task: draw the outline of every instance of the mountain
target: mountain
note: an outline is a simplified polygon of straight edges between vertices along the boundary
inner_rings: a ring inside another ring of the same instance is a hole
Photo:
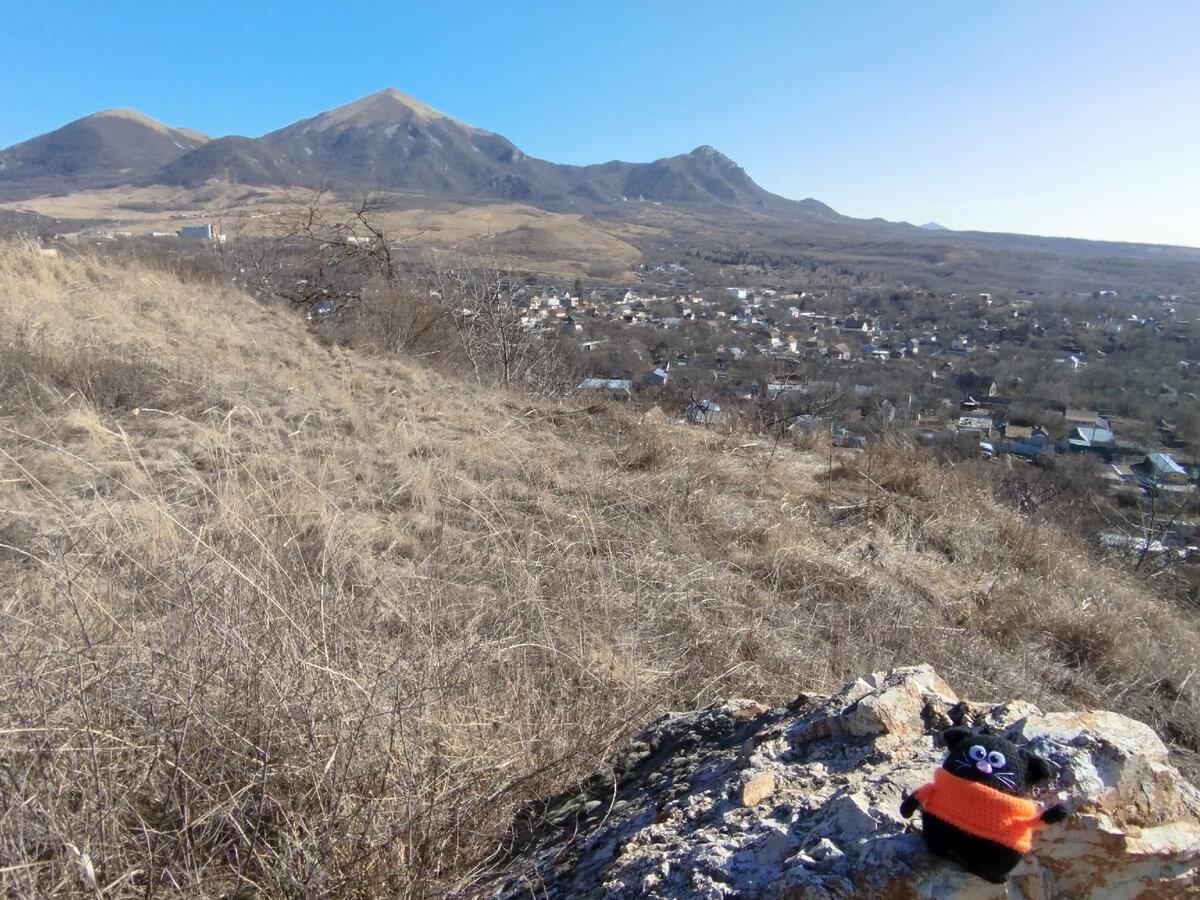
[[[382,189],[463,202],[515,201],[557,211],[581,211],[639,200],[708,209],[735,207],[832,222],[844,218],[815,200],[793,202],[762,189],[736,163],[708,145],[685,154],[649,163],[611,162],[586,166],[561,165],[528,156],[504,136],[464,123],[391,87],[258,137],[229,136],[218,139],[166,126],[130,109],[97,113],[0,153],[0,193],[16,196],[125,184],[197,187],[210,181],[262,186],[333,186],[346,189]]]
[[[255,139],[224,138],[193,151],[150,176],[151,181],[193,187],[212,179],[259,185],[298,184],[313,186],[326,183],[345,188],[380,188],[456,200],[509,200],[560,210],[624,203],[628,200],[675,203],[789,209],[793,202],[764,191],[733,161],[709,146],[690,153],[645,164],[616,162],[587,166],[560,165],[526,155],[504,136],[469,125],[390,87],[351,103],[313,116]]]
[[[305,183],[328,182],[350,188],[383,188],[459,199],[490,198],[544,203],[565,194],[565,184],[556,165],[528,157],[504,137],[459,121],[390,87],[357,101],[297,122],[261,137],[260,144],[292,164],[296,180]]]
[[[0,151],[0,194],[14,196],[113,186],[128,182],[160,169],[212,140],[209,136],[196,131],[171,127],[131,109],[112,109],[90,115],[50,132]]]
[[[1173,293],[1193,283],[1198,249],[947,230],[933,222],[918,225],[844,216],[815,199],[790,200],[763,189],[734,161],[710,146],[646,163],[612,161],[584,166],[559,164],[529,156],[504,136],[467,124],[391,87],[257,137],[233,135],[214,139],[194,131],[170,127],[132,110],[108,110],[0,151],[0,201],[21,200],[88,189],[120,186],[194,188],[244,185],[256,188],[329,186],[346,194],[379,190],[401,193],[411,205],[517,203],[551,212],[583,214],[597,220],[629,222],[669,233],[675,243],[732,247],[752,244],[776,258],[811,265],[817,257],[841,268],[851,265],[911,282],[941,282],[947,278],[1004,281],[1015,271],[1043,273],[1047,284],[1063,285],[1060,274],[1071,270],[1070,283],[1092,290],[1096,281],[1111,286],[1100,261],[1139,261],[1138,278],[1177,262],[1182,268],[1167,279]],[[3,210],[7,222],[29,210]],[[46,224],[62,227],[56,210]],[[646,237],[647,247],[663,242]],[[127,210],[123,197],[114,204]]]
[[[574,197],[605,204],[636,200],[687,205],[706,204],[762,209],[809,219],[846,220],[831,208],[815,200],[793,201],[771,193],[760,187],[733,160],[706,144],[689,153],[644,164],[615,162],[583,167],[559,166],[571,183],[570,194]]]
[[[234,184],[267,185],[289,185],[298,181],[294,163],[274,153],[259,140],[240,136],[227,136],[213,140],[178,158],[159,169],[138,179],[140,184],[160,184],[188,187],[197,187],[213,179]]]

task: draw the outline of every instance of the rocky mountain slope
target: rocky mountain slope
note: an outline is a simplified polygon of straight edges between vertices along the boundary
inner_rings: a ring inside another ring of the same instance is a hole
[[[965,703],[928,665],[865,676],[831,697],[802,696],[788,708],[770,709],[748,700],[728,701],[697,712],[666,716],[647,727],[603,769],[574,789],[525,808],[514,825],[507,861],[477,874],[455,896],[461,900],[540,898],[739,898],[743,900],[811,900],[850,897],[936,897],[942,900],[1069,897],[1184,898],[1200,890],[1200,793],[1171,767],[1167,751],[1151,729],[1133,720],[1103,711],[1048,713],[1020,700],[996,706]],[[1046,802],[1064,801],[1072,813],[1066,821],[1037,831],[1033,850],[1012,873],[1008,885],[989,884],[925,850],[916,826],[899,815],[900,800],[930,779],[943,754],[931,737],[952,723],[993,727],[1050,762],[1056,775],[1040,796]]]

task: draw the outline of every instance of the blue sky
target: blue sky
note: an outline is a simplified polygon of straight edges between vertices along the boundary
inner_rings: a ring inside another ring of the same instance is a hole
[[[952,228],[1200,245],[1200,4],[1192,0],[945,2],[657,2],[501,2],[305,2],[55,2],[9,4],[0,21],[0,147],[8,146],[102,109],[128,106],[175,126],[256,136],[391,85],[470,124],[501,133],[529,154],[558,162],[647,161],[711,144],[739,163],[763,187],[794,199],[814,197],[849,215],[942,224]]]

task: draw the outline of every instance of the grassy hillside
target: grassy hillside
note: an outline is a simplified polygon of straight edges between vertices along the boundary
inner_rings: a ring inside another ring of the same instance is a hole
[[[14,244],[0,256],[0,734],[0,886],[15,896],[428,897],[488,856],[519,804],[592,770],[625,737],[659,713],[739,694],[779,704],[882,667],[930,661],[965,696],[1113,708],[1147,720],[1186,754],[1199,746],[1200,708],[1193,678],[1200,641],[1195,612],[1170,605],[1129,574],[1103,567],[1069,537],[1000,503],[968,467],[941,467],[899,441],[843,458],[742,433],[720,434],[622,408],[504,395],[413,362],[318,345],[290,311],[258,304],[221,281],[141,263],[46,255]]]

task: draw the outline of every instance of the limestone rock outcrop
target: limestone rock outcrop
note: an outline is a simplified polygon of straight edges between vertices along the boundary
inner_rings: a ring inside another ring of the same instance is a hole
[[[930,667],[912,667],[862,678],[831,697],[801,697],[788,708],[769,709],[745,699],[656,720],[602,770],[571,791],[530,806],[514,825],[508,857],[460,888],[459,898],[767,898],[931,898],[963,900],[1008,897],[1182,898],[1200,895],[1200,793],[1171,767],[1166,748],[1149,727],[1111,712],[1045,713],[1022,701],[988,708],[963,702]],[[1032,850],[1004,886],[987,883],[925,850],[917,822],[899,816],[901,798],[928,780],[944,754],[934,736],[951,724],[990,724],[1050,761],[1056,777],[1036,798],[1049,803],[1064,799],[1073,811],[1068,820],[1039,830]]]

